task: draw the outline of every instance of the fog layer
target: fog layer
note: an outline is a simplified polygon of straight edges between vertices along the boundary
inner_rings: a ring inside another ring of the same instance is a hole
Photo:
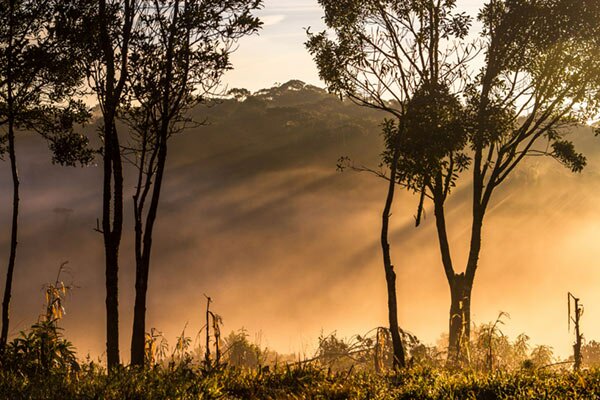
[[[336,331],[343,337],[386,325],[385,282],[379,244],[380,217],[387,183],[367,173],[336,172],[336,160],[346,154],[358,163],[377,168],[381,144],[378,125],[384,116],[340,101],[316,89],[295,83],[260,93],[243,101],[231,100],[193,112],[199,121],[206,117],[210,123],[173,138],[155,235],[148,296],[148,327],[157,327],[172,342],[188,322],[187,333],[193,337],[203,324],[204,294],[212,296],[214,311],[223,316],[225,332],[243,327],[251,333],[262,332],[262,345],[281,352],[312,353],[319,333]],[[573,338],[567,331],[566,295],[569,290],[579,297],[586,308],[581,327],[586,339],[600,339],[600,270],[596,261],[600,259],[600,139],[594,138],[589,127],[574,131],[576,142],[588,157],[588,168],[575,176],[553,160],[529,159],[496,193],[484,224],[483,248],[473,294],[473,320],[477,323],[493,321],[501,310],[511,314],[502,330],[507,334],[527,333],[534,343],[550,344],[561,355],[568,354]],[[102,236],[93,230],[101,213],[101,167],[71,169],[53,166],[42,141],[24,134],[18,144],[22,190],[20,237],[12,303],[12,335],[34,323],[43,308],[43,285],[54,280],[60,263],[69,260],[69,273],[63,279],[76,285],[66,304],[65,333],[83,355],[104,356],[104,276]],[[414,228],[417,197],[402,191],[395,203],[392,219],[392,257],[397,270],[400,325],[431,345],[447,330],[449,295],[437,247],[433,212],[428,206],[422,227]],[[131,216],[134,179],[128,171],[127,217],[121,254],[120,292],[121,356],[128,360],[134,290],[133,234]],[[459,187],[452,195],[448,208],[449,232],[456,265],[465,265],[468,241],[470,192]],[[0,173],[0,257],[7,260],[11,196],[9,165],[3,161]],[[7,262],[1,260],[2,286]],[[86,130],[94,136],[93,125]]]

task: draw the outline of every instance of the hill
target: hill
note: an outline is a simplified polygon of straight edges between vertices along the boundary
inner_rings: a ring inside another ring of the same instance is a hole
[[[148,323],[174,338],[189,320],[189,333],[202,327],[203,293],[213,296],[215,311],[224,317],[226,332],[244,326],[251,332],[262,332],[263,344],[283,352],[310,352],[320,331],[338,330],[341,336],[363,332],[386,322],[385,285],[378,242],[380,216],[386,182],[366,174],[336,172],[336,159],[345,154],[362,164],[377,167],[381,144],[378,127],[385,115],[335,98],[318,88],[294,81],[252,94],[239,90],[235,96],[191,111],[195,120],[207,122],[173,139],[156,233],[149,292]],[[590,128],[580,128],[573,133],[590,162],[582,175],[573,175],[552,160],[530,159],[497,194],[484,229],[484,247],[474,292],[473,319],[481,322],[494,319],[500,309],[511,314],[506,333],[528,332],[534,341],[550,344],[561,353],[568,353],[571,339],[564,324],[565,292],[574,291],[588,307],[582,326],[587,338],[600,337],[600,326],[591,325],[600,315],[592,305],[600,301],[597,238],[600,231],[600,141],[590,134]],[[102,239],[93,229],[100,214],[101,169],[96,166],[71,170],[51,165],[43,143],[25,134],[19,143],[23,189],[22,225],[13,304],[13,334],[36,319],[43,301],[42,284],[53,280],[59,264],[68,259],[73,282],[78,286],[68,304],[64,328],[81,353],[102,354],[104,338],[104,281]],[[405,192],[397,201],[393,217],[392,251],[397,269],[401,325],[429,343],[446,330],[449,295],[440,264],[431,209],[421,229],[413,228],[416,198]],[[122,355],[127,356],[133,298],[131,199],[134,183],[128,170],[126,209],[128,213],[121,255],[121,313]],[[451,196],[450,234],[459,262],[466,258],[469,192],[459,190]],[[0,216],[0,254],[7,254],[9,207]],[[0,202],[10,205],[8,167],[0,172]],[[86,128],[93,136],[95,127]]]

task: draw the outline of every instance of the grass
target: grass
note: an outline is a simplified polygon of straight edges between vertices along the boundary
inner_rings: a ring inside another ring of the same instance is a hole
[[[441,399],[594,399],[600,397],[600,370],[589,370],[578,373],[564,372],[534,372],[524,371],[508,373],[499,372],[494,374],[455,372],[439,369],[417,368],[395,374],[376,374],[371,372],[331,371],[327,368],[315,366],[287,366],[267,370],[263,368],[252,369],[223,367],[208,371],[190,362],[183,362],[141,370],[122,367],[109,376],[96,364],[88,362],[75,371],[66,372],[51,372],[28,375],[9,369],[0,370],[0,398],[16,399]]]
[[[129,399],[133,400],[194,399],[415,399],[600,399],[600,369],[588,369],[578,373],[546,367],[554,360],[551,349],[544,346],[530,347],[527,335],[520,335],[512,342],[497,329],[497,323],[483,325],[474,330],[469,353],[468,369],[449,369],[445,367],[445,358],[438,350],[420,344],[416,338],[409,335],[404,338],[410,357],[410,368],[396,372],[390,372],[391,345],[383,327],[376,329],[377,334],[357,335],[348,340],[340,339],[334,334],[319,337],[319,348],[314,359],[296,362],[251,343],[246,331],[233,332],[222,340],[224,363],[214,366],[216,360],[203,361],[201,349],[191,349],[191,339],[185,336],[185,328],[172,352],[161,333],[153,329],[147,336],[146,359],[149,366],[143,369],[121,366],[108,374],[103,365],[90,360],[80,361],[71,343],[65,339],[58,324],[63,314],[61,301],[68,289],[63,284],[48,285],[46,313],[31,328],[12,340],[0,360],[0,399]],[[592,341],[589,346],[591,356],[600,346]],[[561,363],[562,368],[570,364]]]

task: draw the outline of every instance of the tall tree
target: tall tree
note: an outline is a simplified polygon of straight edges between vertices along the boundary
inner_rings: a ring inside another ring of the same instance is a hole
[[[91,161],[92,153],[87,147],[87,139],[73,129],[75,124],[85,122],[90,116],[84,105],[72,99],[82,82],[84,71],[80,62],[81,53],[69,51],[71,41],[70,30],[78,21],[73,19],[74,3],[67,1],[55,1],[9,0],[0,2],[0,128],[0,155],[8,152],[12,181],[12,221],[6,279],[2,307],[2,325],[0,337],[0,353],[4,350],[7,342],[10,319],[9,315],[13,278],[16,262],[18,238],[19,207],[20,203],[19,190],[18,160],[16,146],[16,133],[20,131],[38,131],[48,142],[53,154],[53,162],[68,165],[85,164]]]
[[[127,120],[133,131],[133,143],[125,149],[138,171],[137,184],[134,197],[136,280],[135,287],[136,292],[131,350],[131,364],[144,366],[146,304],[153,235],[167,159],[169,139],[195,122],[187,115],[188,110],[204,101],[217,87],[223,74],[232,67],[228,59],[237,40],[246,35],[254,33],[260,28],[260,21],[250,13],[261,6],[263,0],[148,0],[141,3],[141,12],[136,25],[136,35],[132,43],[131,72],[129,76],[131,99]]]
[[[451,292],[449,355],[451,359],[460,360],[462,347],[468,343],[470,335],[470,315],[472,290],[482,244],[482,227],[486,211],[494,192],[527,156],[551,156],[575,172],[581,171],[585,165],[585,157],[575,151],[573,143],[566,138],[570,127],[585,122],[598,113],[600,80],[600,33],[597,21],[600,16],[600,2],[589,0],[574,2],[563,0],[490,0],[478,15],[483,27],[481,33],[485,58],[483,69],[463,91],[468,125],[468,143],[472,158],[472,178],[463,184],[472,185],[472,215],[468,257],[464,272],[457,272],[454,266],[446,228],[445,207],[447,196],[444,181],[439,173],[427,179],[426,186],[433,201],[443,266]]]
[[[102,223],[98,229],[103,236],[105,252],[107,364],[109,371],[119,364],[119,318],[118,295],[119,253],[123,226],[123,165],[119,135],[116,123],[124,99],[129,70],[130,42],[132,38],[134,22],[139,10],[139,0],[99,0],[98,3],[90,1],[89,30],[86,34],[86,47],[89,51],[87,61],[90,84],[97,97],[102,113],[102,125],[100,135],[103,142],[102,154],[103,170]]]
[[[433,203],[442,263],[451,293],[449,328],[449,357],[451,361],[463,360],[466,353],[461,350],[469,343],[471,295],[481,249],[483,220],[493,193],[527,156],[551,156],[577,173],[585,166],[585,157],[575,151],[573,143],[566,138],[569,127],[587,120],[598,113],[600,79],[599,32],[596,22],[600,11],[600,3],[590,0],[575,3],[565,0],[493,0],[487,3],[478,15],[483,28],[475,48],[454,59],[437,55],[425,57],[433,46],[423,45],[412,54],[402,49],[406,33],[424,21],[431,26],[439,25],[442,30],[453,26],[447,22],[455,2],[423,0],[406,2],[385,2],[389,7],[401,10],[415,6],[417,16],[402,24],[399,18],[371,22],[369,28],[378,34],[395,23],[403,27],[395,33],[392,46],[381,49],[391,54],[398,52],[406,55],[405,65],[423,65],[428,74],[440,67],[436,78],[413,86],[415,90],[411,98],[403,103],[400,119],[405,131],[396,142],[387,140],[384,162],[397,170],[397,183],[420,193],[418,224],[424,199],[430,198]],[[448,239],[445,207],[452,188],[459,184],[459,174],[471,166],[472,179],[465,178],[460,184],[470,185],[473,192],[471,229],[468,257],[464,272],[456,272]],[[377,60],[376,68],[364,62],[358,67],[369,70],[376,76],[355,85],[365,93],[372,88],[370,84],[390,75],[406,79],[401,67],[385,64]],[[329,51],[334,57],[322,59],[321,71],[348,70],[343,57],[353,56],[352,46],[338,46]],[[459,24],[449,32],[460,32],[454,37],[457,48],[467,49],[465,24]],[[429,43],[450,42],[448,34],[435,35],[432,28]],[[345,5],[330,10],[338,16],[349,15]],[[461,70],[459,80],[444,79]],[[351,14],[343,20],[347,24],[353,21]],[[380,83],[387,90],[389,80]],[[424,15],[426,9],[438,11]],[[481,73],[465,75],[469,70]],[[351,36],[347,43],[357,43]]]
[[[432,96],[433,92],[446,93],[445,101],[452,103],[454,98],[449,88],[460,84],[465,78],[465,63],[470,58],[473,48],[457,46],[454,41],[464,38],[468,31],[469,17],[453,13],[455,0],[419,0],[402,2],[386,0],[357,1],[353,0],[319,0],[325,12],[325,23],[336,36],[331,40],[325,32],[310,34],[307,46],[318,67],[321,78],[327,83],[329,90],[364,106],[382,110],[398,121],[385,121],[383,130],[386,147],[384,158],[389,167],[389,175],[375,172],[389,181],[388,190],[382,217],[381,243],[388,296],[389,321],[394,350],[394,367],[404,366],[404,353],[398,325],[396,291],[395,287],[396,275],[391,257],[388,230],[396,183],[400,183],[416,191],[423,192],[423,180],[405,179],[408,173],[399,167],[407,154],[403,147],[418,139],[421,127],[408,125],[408,113],[418,101]],[[460,141],[442,149],[443,155],[460,147]],[[449,176],[453,175],[458,166],[454,164],[446,167]],[[456,63],[449,63],[450,57],[455,57]]]

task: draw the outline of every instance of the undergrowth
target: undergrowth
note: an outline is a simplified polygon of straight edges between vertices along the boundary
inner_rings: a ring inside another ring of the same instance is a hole
[[[417,368],[392,374],[347,371],[333,372],[327,368],[312,365],[249,369],[224,366],[208,371],[191,363],[182,362],[166,366],[157,366],[143,370],[123,367],[108,375],[104,369],[93,363],[89,362],[81,365],[79,369],[66,374],[54,371],[30,373],[3,368],[0,372],[0,398],[8,399],[283,399],[596,399],[600,393],[600,370],[589,370],[578,373],[562,372],[467,373],[425,368]]]
[[[56,282],[46,287],[46,310],[30,329],[22,332],[8,344],[0,361],[0,399],[107,399],[149,400],[188,399],[374,399],[600,399],[600,369],[590,368],[580,372],[569,372],[570,362],[555,362],[551,349],[546,346],[531,347],[525,334],[511,342],[497,327],[501,320],[474,329],[474,336],[465,353],[467,360],[459,367],[447,368],[444,355],[434,348],[422,345],[413,335],[402,333],[409,357],[409,368],[395,372],[391,370],[391,345],[389,335],[385,328],[378,328],[365,335],[356,335],[349,339],[339,339],[335,333],[319,337],[318,350],[313,358],[301,360],[283,356],[250,342],[246,330],[241,330],[221,339],[220,329],[216,329],[212,342],[213,352],[195,346],[184,329],[171,352],[166,339],[154,328],[146,337],[146,368],[120,366],[108,373],[102,363],[78,359],[73,345],[65,338],[58,323],[64,315],[63,300],[70,289],[57,278]],[[600,346],[594,341],[588,347],[589,359]],[[209,332],[205,329],[206,343],[210,342]]]
[[[526,362],[519,370],[497,369],[491,372],[473,369],[448,369],[441,366],[418,365],[394,373],[387,369],[383,372],[352,366],[346,369],[334,366],[329,358],[273,365],[237,366],[233,363],[216,364],[199,360],[184,348],[173,352],[171,356],[142,369],[131,367],[120,367],[108,373],[102,365],[91,360],[79,361],[71,344],[63,337],[62,332],[53,319],[46,318],[35,324],[28,332],[23,332],[8,345],[0,366],[0,399],[149,399],[402,399],[594,399],[600,396],[600,369],[591,369],[577,373],[540,368],[536,369]],[[325,341],[328,349],[333,341],[329,338]],[[339,352],[340,344],[334,347]]]

